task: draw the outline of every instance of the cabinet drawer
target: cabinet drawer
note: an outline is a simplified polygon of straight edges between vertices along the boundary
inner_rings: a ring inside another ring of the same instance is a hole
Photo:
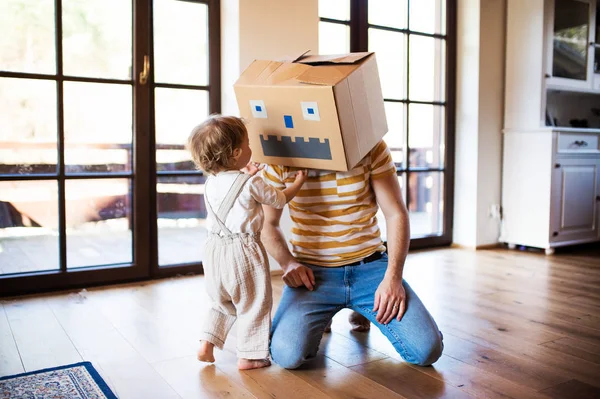
[[[600,134],[567,133],[559,133],[558,136],[557,151],[560,153],[593,152],[600,152],[599,141]]]

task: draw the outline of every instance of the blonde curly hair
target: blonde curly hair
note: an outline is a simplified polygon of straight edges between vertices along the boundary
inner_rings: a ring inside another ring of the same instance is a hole
[[[247,133],[244,121],[240,118],[233,116],[226,116],[215,114],[193,129],[188,139],[186,148],[190,151],[193,161],[197,167],[205,172],[213,175],[221,171],[232,169],[235,164],[235,160],[233,156],[235,148],[241,148]]]

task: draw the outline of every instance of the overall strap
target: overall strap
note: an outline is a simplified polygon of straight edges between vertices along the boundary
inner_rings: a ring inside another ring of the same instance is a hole
[[[251,176],[240,172],[236,177],[232,185],[220,205],[216,213],[213,210],[208,200],[207,202],[210,211],[214,216],[216,223],[213,227],[212,232],[218,234],[222,232],[230,236],[232,233],[226,226],[224,222],[227,216],[241,192],[246,183]]]

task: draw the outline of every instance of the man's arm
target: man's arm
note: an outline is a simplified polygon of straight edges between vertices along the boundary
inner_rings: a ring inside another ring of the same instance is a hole
[[[402,283],[403,270],[410,243],[410,231],[408,211],[404,203],[396,173],[370,181],[375,194],[377,202],[385,216],[387,231],[388,265],[384,279],[376,291],[374,311],[378,311],[377,320],[382,323],[387,324],[395,317],[400,321],[406,308],[405,293]]]
[[[262,241],[267,251],[279,264],[284,271],[283,280],[289,287],[299,287],[303,285],[308,289],[312,291],[314,287],[315,281],[313,273],[311,269],[297,262],[289,250],[283,233],[280,226],[280,221],[283,210],[273,208],[269,206],[263,205],[265,219],[262,234]]]

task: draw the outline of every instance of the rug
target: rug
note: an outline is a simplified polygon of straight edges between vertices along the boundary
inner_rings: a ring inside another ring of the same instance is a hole
[[[89,361],[74,364],[51,368],[0,378],[0,399],[106,399],[118,399]]]

